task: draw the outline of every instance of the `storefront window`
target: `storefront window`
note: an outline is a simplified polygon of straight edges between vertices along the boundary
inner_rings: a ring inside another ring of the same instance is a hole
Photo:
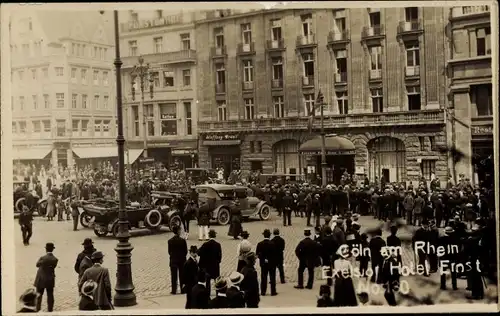
[[[273,145],[273,152],[274,172],[279,173],[285,174],[289,174],[293,171],[301,170],[300,165],[300,157],[298,152],[299,148],[299,143],[295,140],[283,140]]]
[[[380,137],[371,140],[368,142],[367,147],[369,154],[369,164],[370,162],[369,175],[370,181],[374,181],[376,176],[379,181],[392,182],[400,182],[406,180],[406,156],[404,143],[398,139],[390,137]]]
[[[173,135],[177,135],[177,126],[176,103],[171,103],[169,104],[160,104],[160,109],[161,131],[161,135],[164,136]]]

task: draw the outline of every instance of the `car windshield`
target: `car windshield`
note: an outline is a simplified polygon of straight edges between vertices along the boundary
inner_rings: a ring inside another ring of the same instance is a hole
[[[247,196],[247,194],[246,189],[240,190],[236,190],[219,190],[218,192],[219,196],[223,199],[234,199],[235,196],[240,199],[248,197]]]

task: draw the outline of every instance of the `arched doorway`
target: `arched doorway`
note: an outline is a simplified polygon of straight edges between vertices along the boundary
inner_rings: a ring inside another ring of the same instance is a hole
[[[368,142],[367,146],[369,158],[369,177],[371,181],[374,181],[376,176],[379,181],[390,182],[402,182],[406,180],[406,161],[405,146],[403,142],[396,138],[383,136],[373,139]]]
[[[296,140],[287,139],[278,142],[273,145],[273,158],[274,172],[280,174],[301,174],[300,169],[302,165],[300,160],[299,149],[299,142]]]

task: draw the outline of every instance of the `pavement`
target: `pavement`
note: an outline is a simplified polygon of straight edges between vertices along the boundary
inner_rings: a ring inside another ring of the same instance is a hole
[[[45,253],[44,248],[46,242],[54,242],[56,248],[53,254],[60,260],[56,269],[55,311],[65,311],[74,310],[78,307],[77,275],[73,269],[77,254],[81,251],[81,243],[85,237],[92,237],[96,248],[105,254],[103,265],[109,269],[113,287],[116,281],[116,254],[114,249],[118,241],[111,237],[97,238],[91,229],[81,228],[77,231],[72,231],[72,221],[57,222],[57,221],[48,222],[43,218],[35,218],[34,223],[34,233],[29,246],[23,246],[21,235],[16,225],[15,241],[16,253],[16,297],[20,296],[25,289],[32,286],[37,269],[35,265],[37,259]],[[127,308],[144,309],[184,308],[185,300],[183,295],[171,295],[170,277],[167,241],[173,234],[166,229],[153,233],[146,229],[132,231],[130,241],[134,248],[132,255],[132,274],[138,305]],[[305,218],[292,218],[292,226],[282,227],[282,219],[274,213],[269,221],[250,220],[242,225],[250,234],[249,239],[254,246],[262,239],[262,230],[279,228],[282,236],[287,242],[285,249],[285,267],[286,283],[277,285],[279,295],[275,297],[266,296],[261,298],[260,307],[290,307],[291,302],[296,306],[315,306],[320,285],[324,283],[320,278],[320,271],[317,271],[313,290],[297,290],[292,287],[296,285],[298,264],[294,251],[296,246],[303,237]],[[439,291],[439,285],[432,284],[439,281],[439,277],[435,274],[428,278],[415,276],[403,277],[408,283],[409,288],[418,297],[430,296],[442,303],[471,303],[465,299],[466,290],[452,291]],[[238,242],[227,235],[228,226],[212,226],[218,233],[217,240],[222,244],[223,256],[221,267],[221,274],[227,276],[236,269],[237,263],[236,251]],[[370,298],[374,305],[384,304],[383,293],[379,285],[369,286]],[[363,230],[377,226],[380,222],[369,216],[362,216],[359,221]],[[408,265],[413,263],[413,251],[406,245],[403,249],[403,264]],[[196,222],[191,221],[192,235],[188,240],[188,245],[201,245],[196,236],[197,231]],[[402,228],[397,235],[409,237],[412,233],[412,228]],[[465,280],[459,280],[459,289],[466,289]],[[496,287],[489,286],[487,291],[496,292]],[[41,311],[46,309],[45,297]],[[388,236],[385,231],[383,237]]]

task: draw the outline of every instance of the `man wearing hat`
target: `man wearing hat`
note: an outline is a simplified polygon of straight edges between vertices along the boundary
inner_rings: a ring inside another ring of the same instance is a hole
[[[91,256],[96,250],[94,246],[93,242],[91,238],[85,238],[82,244],[83,248],[82,252],[78,254],[74,267],[74,271],[78,274],[79,279],[80,279],[86,269],[87,269],[93,265],[91,260]]]
[[[38,311],[36,306],[37,302],[38,294],[36,290],[37,289],[31,288],[25,291],[20,297],[20,301],[23,306],[22,307],[18,312],[19,313],[35,313]]]
[[[439,246],[442,246],[445,251],[443,255],[439,257],[440,275],[441,290],[446,290],[447,287],[446,284],[447,275],[451,274],[451,281],[453,290],[457,290],[457,274],[455,269],[449,269],[452,265],[458,262],[458,252],[455,251],[455,249],[460,249],[460,242],[456,238],[454,229],[450,226],[446,226],[444,230],[444,236],[439,237]]]
[[[246,262],[245,266],[242,270],[241,274],[245,277],[241,283],[241,289],[245,295],[246,308],[258,308],[260,300],[259,289],[259,285],[257,273],[255,268],[256,256],[254,252],[251,252],[246,255]]]
[[[415,246],[417,242],[422,242],[427,243],[429,240],[430,230],[429,226],[429,222],[426,218],[421,221],[421,227],[415,231],[414,235],[412,239],[412,247],[415,252]],[[428,260],[428,254],[422,250],[418,250],[415,254],[418,258],[418,264],[424,267],[425,272],[424,276],[428,276],[427,266],[426,263]]]
[[[211,280],[214,280],[220,276],[220,265],[222,258],[222,248],[220,244],[215,240],[216,234],[215,230],[211,229],[209,232],[209,240],[204,243],[200,248],[198,252],[200,259],[199,263],[199,267],[206,272],[206,286],[210,294],[211,286]]]
[[[22,208],[22,212],[20,213],[18,221],[21,228],[22,235],[23,239],[23,243],[25,246],[29,245],[29,241],[33,233],[33,227],[32,223],[33,219],[33,214],[31,210],[25,205],[23,205]]]
[[[174,236],[168,240],[168,250],[170,261],[171,285],[171,294],[175,295],[177,292],[177,282],[179,277],[181,291],[182,293],[183,281],[183,268],[186,261],[186,257],[188,253],[187,243],[185,239],[179,236],[180,230],[180,226],[173,226],[172,228]]]
[[[280,232],[278,228],[273,229],[273,238],[270,240],[273,242],[275,251],[276,267],[279,273],[281,285],[285,283],[284,264],[284,254],[285,246],[286,244],[284,239],[280,236]]]
[[[185,308],[192,309],[208,309],[209,307],[210,295],[209,290],[206,286],[206,275],[205,271],[199,270],[197,276],[197,284],[194,285],[191,292],[191,300],[190,304]]]
[[[183,285],[181,289],[181,293],[186,293],[186,304],[185,308],[187,309],[191,308],[192,302],[192,291],[193,287],[197,284],[197,278],[199,269],[198,264],[198,254],[197,256],[198,249],[196,245],[191,245],[189,249],[189,257],[184,264],[183,271],[182,269],[183,277],[182,275]]]
[[[87,269],[83,274],[80,280],[78,288],[81,291],[84,283],[89,280],[95,281],[98,285],[94,298],[95,303],[98,305],[100,310],[108,310],[113,309],[112,300],[112,293],[110,277],[108,269],[102,266],[104,254],[100,251],[96,251],[92,254],[91,258],[93,266]],[[102,281],[102,285],[100,284]]]
[[[339,245],[341,245],[346,243],[346,238],[344,229],[343,224],[344,226],[344,221],[342,217],[338,217],[336,220],[336,224],[334,228],[333,229],[333,235]]]
[[[261,270],[261,281],[260,285],[261,295],[264,296],[266,295],[268,280],[268,276],[269,276],[271,291],[271,296],[277,296],[276,287],[276,268],[275,247],[274,243],[270,241],[271,233],[269,229],[265,229],[263,232],[264,240],[260,241],[257,245],[256,250],[256,254],[259,259],[259,263]]]
[[[332,272],[331,270],[333,262],[333,254],[335,254],[339,246],[334,238],[332,233],[332,229],[328,226],[324,228],[322,238],[320,239],[321,249],[321,259],[323,267],[328,267],[329,271],[326,273],[330,276],[332,276]],[[327,279],[327,284],[330,286],[334,283],[331,277]]]
[[[249,235],[248,231],[242,231],[241,235],[243,239],[238,245],[237,248],[238,259],[237,270],[235,271],[241,272],[241,269],[244,267],[245,263],[245,257],[248,252],[252,251],[252,245],[250,241],[248,239]]]
[[[304,284],[304,270],[308,269],[308,279],[307,284],[305,288],[312,289],[314,280],[314,270],[318,261],[318,257],[320,253],[320,244],[316,242],[311,239],[311,229],[305,229],[304,234],[305,238],[301,241],[300,241],[295,250],[295,253],[299,261],[298,274],[298,285],[294,287],[298,289],[303,289],[304,287],[303,282]]]
[[[218,277],[215,281],[216,297],[211,300],[210,299],[209,308],[212,309],[222,309],[229,308],[229,301],[226,294],[227,288],[227,281],[222,277]]]
[[[240,289],[240,285],[244,278],[243,274],[237,272],[233,272],[229,277],[231,284],[226,293],[229,303],[229,308],[245,308],[245,301],[244,292]]]
[[[36,264],[38,270],[35,278],[34,285],[39,295],[37,301],[37,311],[40,311],[44,292],[45,290],[47,293],[47,299],[48,311],[53,312],[54,300],[55,274],[55,269],[58,263],[58,260],[53,254],[55,247],[53,243],[50,242],[45,245],[46,254],[39,258]]]

